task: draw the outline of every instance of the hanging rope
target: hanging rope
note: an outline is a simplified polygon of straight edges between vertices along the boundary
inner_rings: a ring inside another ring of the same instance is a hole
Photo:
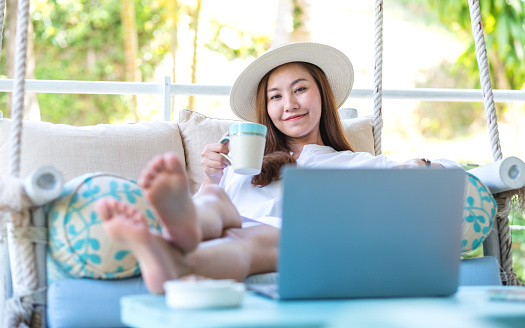
[[[481,88],[483,92],[485,112],[490,136],[493,155],[493,160],[497,161],[503,158],[498,130],[497,115],[494,102],[492,84],[491,85],[489,65],[484,37],[479,2],[478,0],[468,0],[469,5],[472,29],[475,42],[476,54],[480,75]],[[498,212],[496,218],[500,249],[501,273],[502,283],[509,285],[521,285],[521,283],[517,278],[512,265],[512,240],[510,230],[508,217],[511,206],[512,197],[518,193],[523,194],[523,190],[507,192],[495,195],[498,205]],[[523,203],[523,197],[520,202]]]
[[[10,145],[11,150],[10,157],[10,175],[18,179],[20,168],[21,138],[24,100],[26,65],[27,41],[27,35],[29,16],[29,0],[20,0],[18,4],[16,41],[14,79],[13,92],[13,103],[11,112],[12,122]]]
[[[381,136],[383,124],[382,115],[382,69],[383,47],[383,0],[376,0],[375,9],[375,56],[374,79],[374,141],[375,155],[381,155],[382,151],[381,144]]]
[[[29,15],[29,0],[20,0],[18,4],[16,41],[15,60],[13,95],[13,103],[11,113],[12,119],[10,163],[10,176],[19,177],[20,163],[22,123],[24,103],[25,82],[26,68],[27,46],[27,38]]]
[[[504,285],[522,285],[517,276],[513,268],[512,253],[512,243],[511,234],[508,217],[511,208],[510,203],[514,193],[512,192],[506,192],[494,195],[498,208],[498,212],[496,216],[496,222],[499,233],[499,240],[501,259],[501,280]],[[508,235],[508,238],[504,237]]]
[[[13,105],[11,110],[12,122],[10,144],[11,149],[10,156],[10,179],[5,178],[2,182],[4,193],[4,198],[0,203],[10,207],[5,209],[10,212],[12,223],[10,247],[15,255],[11,260],[11,265],[13,285],[13,297],[6,301],[5,320],[7,327],[26,327],[30,325],[34,307],[38,297],[42,298],[42,293],[37,294],[38,281],[34,248],[33,242],[29,239],[22,237],[31,227],[31,223],[29,209],[31,205],[23,188],[23,182],[19,179],[21,147],[25,84],[28,28],[29,20],[29,0],[19,0],[18,5],[13,95]],[[5,218],[6,214],[0,217]],[[45,301],[40,298],[40,302]]]
[[[497,115],[494,103],[493,92],[490,77],[490,73],[485,42],[483,32],[479,2],[478,0],[468,0],[471,19],[472,29],[475,41],[476,54],[480,75],[481,87],[483,91],[484,103],[487,121],[492,145],[493,159],[495,161],[502,159],[502,155],[498,130]]]

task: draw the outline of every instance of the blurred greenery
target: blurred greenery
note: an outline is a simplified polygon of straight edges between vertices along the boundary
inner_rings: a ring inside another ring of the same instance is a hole
[[[480,0],[481,15],[484,28],[485,42],[489,60],[492,85],[494,89],[510,89],[519,90],[525,87],[525,65],[523,65],[525,48],[525,2],[517,0]],[[425,72],[426,80],[416,83],[416,87],[427,88],[480,88],[480,81],[473,34],[471,25],[468,1],[446,0],[396,0],[420,16],[416,18],[422,24],[444,25],[458,40],[462,40],[466,45],[463,54],[454,62],[444,62],[437,67]],[[421,118],[421,131],[424,136],[443,139],[458,138],[465,136],[485,125],[484,110],[483,103],[439,102],[421,102],[418,112]],[[499,118],[507,109],[507,105],[499,103],[495,105]]]
[[[525,283],[525,229],[517,229],[515,230],[511,230],[511,234],[513,243],[513,267],[518,277],[521,281]],[[525,227],[525,218],[524,213],[516,210],[512,210],[509,216],[510,225],[520,226]]]
[[[123,43],[123,31],[121,27],[120,2],[109,0],[42,0],[31,3],[31,16],[34,29],[33,37],[36,63],[35,74],[37,79],[51,80],[121,81],[125,81],[125,65]],[[57,94],[37,94],[41,112],[42,120],[77,125],[87,125],[131,118],[131,96],[121,96]],[[147,79],[152,76],[156,66],[162,61],[169,48],[169,39],[166,35],[166,10],[162,0],[135,0],[135,6],[141,9],[136,11],[137,31],[140,46],[137,61],[143,77]],[[3,93],[0,99],[3,105],[7,103],[7,96]],[[5,60],[1,60],[2,72],[5,72]]]
[[[483,103],[458,102],[420,102],[417,113],[419,115],[421,134],[426,137],[444,139],[449,139],[458,138],[470,135],[473,131],[477,131],[486,126],[486,120],[484,114],[484,107]],[[458,68],[456,72],[450,71],[450,67],[455,64],[451,63],[442,63],[439,66],[426,72],[427,80],[416,83],[416,87],[427,88],[471,88],[475,87],[464,68]]]
[[[525,84],[525,67],[522,63],[524,59],[525,35],[524,29],[525,13],[525,2],[518,0],[479,0],[486,46],[490,63],[491,79],[494,87],[504,89],[522,89]],[[457,62],[452,63],[451,71],[469,76],[464,82],[475,83],[464,87],[480,87],[479,76],[475,50],[474,38],[472,32],[469,7],[467,1],[447,0],[396,0],[420,15],[419,19],[434,25],[437,21],[446,26],[457,38],[466,42],[467,46]]]
[[[125,81],[125,64],[123,47],[123,31],[121,27],[120,2],[108,0],[79,0],[73,1],[43,0],[34,3],[32,13],[36,62],[45,64],[35,66],[37,79],[57,80]],[[41,109],[42,120],[54,122],[81,125],[86,125],[117,120],[131,116],[131,97],[123,96],[50,94],[39,94],[38,99]],[[137,31],[140,47],[138,57],[140,62],[139,66],[143,76],[149,77],[168,50],[168,42],[161,39],[152,46],[155,31],[162,28],[159,17],[165,12],[158,0],[135,0],[135,5],[142,9],[137,11]]]
[[[479,0],[482,20],[485,33],[485,40],[490,63],[491,79],[494,87],[504,89],[522,89],[525,82],[525,68],[522,64],[524,57],[525,36],[523,24],[525,17],[525,2],[518,0]],[[447,25],[454,33],[466,35],[469,40],[469,45],[456,64],[456,70],[462,65],[471,76],[478,76],[478,70],[475,52],[474,38],[472,36],[469,7],[467,1],[447,0],[430,0],[429,5],[437,11],[441,21]],[[477,83],[478,88],[480,84],[478,78]]]
[[[211,40],[205,44],[206,48],[221,53],[230,61],[240,58],[254,57],[255,58],[259,56],[271,46],[271,40],[269,36],[265,35],[252,35],[232,26],[217,21],[213,21],[212,24],[214,32]],[[226,43],[221,36],[221,33],[232,33],[236,35],[239,40],[244,40],[237,45],[233,47]],[[243,41],[248,39],[249,42]]]
[[[474,250],[462,256],[462,259],[466,259],[475,258],[483,256],[483,247],[481,246]]]

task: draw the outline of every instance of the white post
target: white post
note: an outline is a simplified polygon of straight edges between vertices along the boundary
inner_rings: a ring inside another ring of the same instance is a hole
[[[165,121],[170,121],[171,119],[171,92],[170,88],[171,84],[171,77],[169,76],[165,76],[164,78],[163,91],[162,96],[163,94],[163,117]]]

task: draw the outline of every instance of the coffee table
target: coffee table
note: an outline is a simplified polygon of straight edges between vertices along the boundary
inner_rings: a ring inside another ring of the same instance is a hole
[[[525,327],[525,287],[479,286],[461,286],[455,295],[448,297],[426,298],[351,299],[339,300],[274,301],[249,291],[245,295],[241,307],[231,309],[181,310],[167,307],[164,296],[146,294],[128,296],[121,298],[121,319],[124,324],[133,327],[170,327],[297,327],[324,327],[335,328],[352,326],[359,327],[401,327],[405,328],[416,327],[510,328]],[[504,301],[491,299],[496,297],[509,298],[508,292],[521,293],[522,301]]]

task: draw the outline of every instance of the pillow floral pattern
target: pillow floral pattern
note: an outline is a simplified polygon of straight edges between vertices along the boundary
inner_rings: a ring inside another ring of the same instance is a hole
[[[66,278],[88,278],[111,279],[135,276],[140,274],[138,263],[130,251],[123,245],[109,238],[105,233],[102,226],[102,219],[98,216],[94,205],[97,200],[109,197],[132,205],[141,211],[146,218],[150,229],[160,232],[161,228],[141,189],[135,181],[104,173],[97,173],[80,176],[67,183],[60,198],[53,202],[48,209],[49,246],[48,251],[48,282]]]
[[[497,209],[497,203],[487,187],[477,177],[472,174],[467,172],[466,179],[466,193],[465,198],[464,213],[462,246],[462,254],[465,254],[479,247],[488,235],[492,227]]]

